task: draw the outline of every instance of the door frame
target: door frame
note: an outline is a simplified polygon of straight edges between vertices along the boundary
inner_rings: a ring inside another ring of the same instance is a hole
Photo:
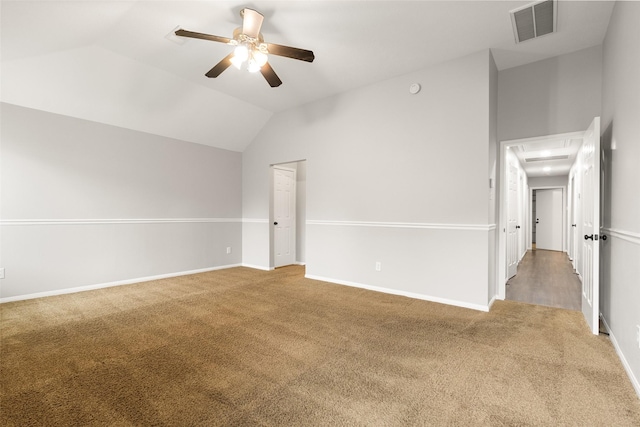
[[[294,265],[296,261],[296,238],[295,233],[297,225],[296,211],[297,205],[297,199],[296,195],[297,187],[297,170],[280,164],[276,164],[270,166],[270,198],[269,221],[269,234],[270,250],[269,269],[272,270],[276,268],[275,263],[275,231],[273,226],[275,219],[275,202],[274,198],[275,194],[275,170],[281,170],[288,171],[293,173],[293,192],[294,200],[292,226],[293,231],[292,235],[293,242],[292,242],[293,260]]]
[[[506,297],[507,268],[506,255],[506,229],[507,225],[506,220],[508,207],[506,202],[508,189],[506,183],[507,175],[507,148],[520,145],[559,139],[575,139],[584,137],[586,130],[584,131],[574,132],[558,134],[527,138],[500,141],[499,164],[499,215],[498,238],[498,244],[496,284],[496,288],[498,292],[497,298],[503,301]]]
[[[307,168],[307,158],[275,163],[269,165],[269,172],[268,176],[269,182],[269,190],[268,194],[269,200],[268,237],[268,246],[269,266],[266,270],[275,270],[274,241],[274,230],[273,226],[274,218],[274,168],[287,169],[296,171],[296,179],[295,183],[296,189],[296,198],[295,202],[296,214],[296,218],[295,257],[294,264],[301,265],[306,265],[306,237],[307,233],[306,228],[306,194],[307,188],[306,184]],[[301,176],[300,167],[304,162],[304,180],[300,183]],[[301,262],[300,257],[304,257]],[[297,166],[289,166],[294,164]]]

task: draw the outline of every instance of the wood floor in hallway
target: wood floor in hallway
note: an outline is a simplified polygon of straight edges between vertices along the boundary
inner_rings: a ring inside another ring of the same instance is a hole
[[[581,282],[575,273],[566,253],[557,251],[537,250],[529,250],[519,264],[517,274],[507,282],[506,299],[522,302],[581,311]]]

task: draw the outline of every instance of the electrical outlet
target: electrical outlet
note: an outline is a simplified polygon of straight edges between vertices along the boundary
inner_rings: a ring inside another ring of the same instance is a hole
[[[636,334],[637,343],[640,350],[640,325],[636,325],[637,327],[637,336]]]
[[[233,253],[232,252],[232,248],[231,247],[227,247],[226,249],[226,253],[229,254]]]
[[[381,262],[377,261],[379,262],[376,262],[375,266],[375,270],[377,271],[381,271]]]
[[[5,268],[0,268],[0,279],[4,279],[5,277]]]

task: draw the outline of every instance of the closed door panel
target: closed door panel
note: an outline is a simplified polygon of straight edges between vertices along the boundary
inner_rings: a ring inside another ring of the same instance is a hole
[[[562,251],[562,204],[563,190],[559,189],[536,190],[536,249]]]
[[[295,170],[273,168],[274,178],[274,266],[277,267],[288,265],[295,263]]]
[[[508,177],[508,190],[507,201],[508,205],[507,220],[507,280],[517,274],[518,257],[518,192],[517,183],[518,169],[514,164],[510,163]]]

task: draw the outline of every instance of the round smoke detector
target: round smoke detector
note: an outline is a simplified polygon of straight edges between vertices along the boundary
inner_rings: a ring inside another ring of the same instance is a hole
[[[412,83],[409,88],[409,92],[412,94],[416,94],[420,91],[421,87],[420,84],[416,83]]]

